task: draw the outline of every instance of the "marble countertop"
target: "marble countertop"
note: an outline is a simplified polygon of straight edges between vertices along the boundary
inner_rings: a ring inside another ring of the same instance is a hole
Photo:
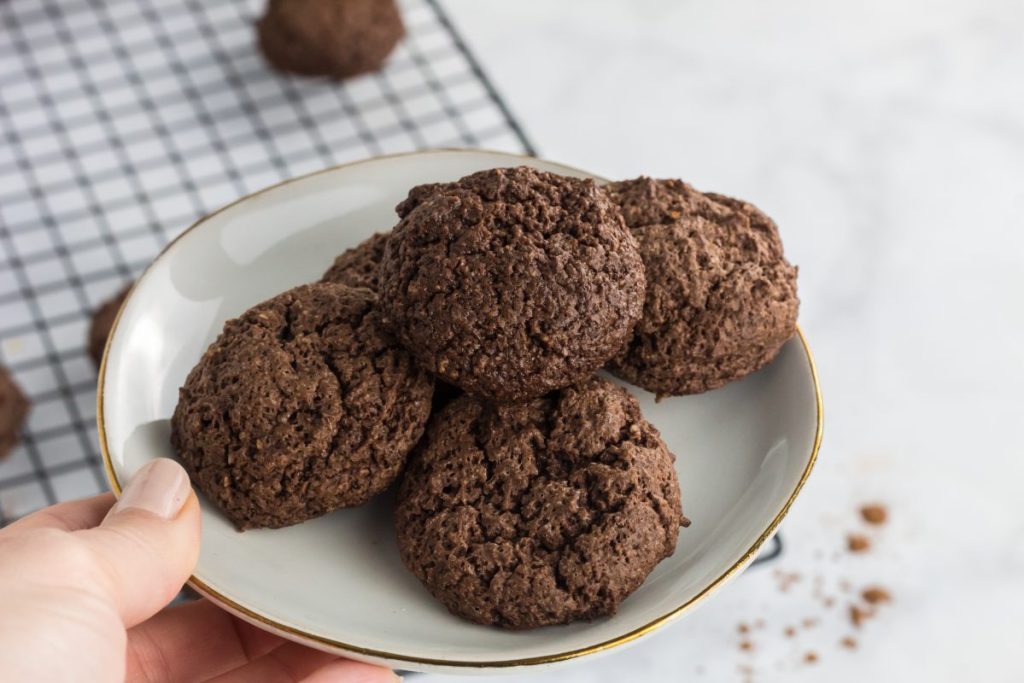
[[[752,569],[695,612],[634,646],[548,673],[514,675],[509,681],[707,680],[712,681],[1024,681],[1024,500],[1024,451],[1018,425],[1024,413],[1024,45],[1024,4],[998,0],[824,2],[801,0],[785,3],[648,0],[554,3],[536,0],[500,4],[444,0],[445,5],[544,156],[612,177],[679,176],[703,188],[745,197],[764,208],[780,225],[789,258],[800,266],[801,321],[817,357],[826,404],[826,434],[817,470],[783,526],[786,555],[770,568]],[[872,550],[855,556],[846,550],[846,534],[864,529],[856,508],[869,500],[887,504],[891,522],[869,533]],[[849,622],[848,603],[861,588],[877,583],[892,592],[893,600],[858,629]],[[854,649],[840,644],[847,635],[857,640]]]

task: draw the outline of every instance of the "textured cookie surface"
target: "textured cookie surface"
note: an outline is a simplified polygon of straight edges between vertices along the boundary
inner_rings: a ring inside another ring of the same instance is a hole
[[[607,367],[617,375],[661,396],[700,393],[740,378],[767,364],[795,331],[799,303],[796,286],[797,270],[786,261],[776,225],[753,205],[725,196],[699,192],[681,181],[643,178],[609,184],[609,194],[621,207],[624,218],[638,240],[648,279],[644,311],[629,345]]]
[[[268,62],[281,71],[310,75],[324,75],[336,78],[344,78],[378,70],[405,32],[401,17],[394,0],[270,0],[265,14],[259,21],[257,27],[259,45]]]
[[[22,428],[30,406],[29,402],[6,368],[0,366],[0,460],[6,457],[18,442]]]
[[[113,297],[102,304],[93,314],[88,335],[88,353],[96,366],[100,366],[107,339],[113,326],[116,316],[131,287],[127,286]]]
[[[432,418],[427,435],[410,460],[400,488],[395,517],[399,549],[405,564],[451,612],[479,623],[521,629],[593,618],[614,613],[619,603],[643,582],[656,564],[674,551],[680,524],[684,524],[673,458],[655,429],[641,415],[636,400],[623,389],[597,377],[526,403],[490,404],[464,394]]]
[[[330,268],[322,276],[321,281],[344,284],[354,287],[364,287],[377,292],[379,281],[379,270],[385,246],[390,233],[377,233],[356,246],[347,250],[338,256]]]
[[[427,370],[472,394],[499,400],[523,400],[580,381],[621,350],[641,312],[644,293],[643,265],[634,238],[624,224],[618,209],[595,183],[520,167],[479,172],[452,183],[415,188],[397,210],[402,217],[386,246],[380,273],[381,304],[387,324]]]
[[[344,507],[360,505],[392,483],[422,432],[431,407],[432,380],[381,331],[374,293],[333,283],[299,286],[252,308],[236,319],[230,320],[185,381],[172,420],[172,441],[195,484],[240,528],[282,527]]]

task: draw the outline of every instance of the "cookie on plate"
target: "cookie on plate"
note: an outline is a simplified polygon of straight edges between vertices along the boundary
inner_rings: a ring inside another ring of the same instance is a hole
[[[336,258],[332,265],[322,276],[321,281],[345,284],[354,287],[364,287],[377,292],[379,281],[379,271],[384,249],[390,233],[377,233],[356,246],[345,251]]]
[[[637,179],[609,184],[608,193],[621,207],[623,216],[639,243],[647,274],[645,309],[628,346],[607,367],[615,374],[661,396],[698,393],[715,388],[754,372],[772,360],[785,342],[795,333],[799,301],[797,295],[797,269],[787,262],[775,223],[751,204],[722,195],[700,192],[680,180]]]
[[[382,332],[373,291],[336,284],[324,283],[297,287],[256,306],[225,324],[223,331],[188,376],[173,416],[171,439],[194,483],[241,529],[288,526],[340,508],[360,505],[390,486],[425,427],[431,406],[433,380]]]
[[[128,285],[111,298],[103,303],[93,314],[89,329],[87,345],[89,355],[98,369],[101,362],[106,343],[120,308],[132,286]]]
[[[19,441],[21,431],[30,408],[30,403],[6,368],[0,366],[0,460],[6,457]]]
[[[399,550],[404,563],[452,613],[479,623],[522,629],[589,619],[614,613],[621,601],[637,588],[660,561],[674,552],[680,526],[689,523],[683,518],[674,460],[656,429],[642,417],[637,402],[625,389],[594,376],[579,384],[524,403],[492,404],[464,394],[432,419],[427,435],[411,459],[399,490],[395,518]]]
[[[635,240],[605,192],[591,181],[561,176],[525,167],[480,171],[456,182],[415,188],[397,210],[402,218],[387,243],[380,271],[381,307],[387,324],[426,370],[474,395],[502,401],[525,400],[583,380],[623,348],[642,310],[645,274]]]
[[[267,61],[277,70],[307,75],[322,75],[340,79],[379,70],[405,32],[403,21],[394,0],[269,0],[266,12],[257,24],[258,42]]]

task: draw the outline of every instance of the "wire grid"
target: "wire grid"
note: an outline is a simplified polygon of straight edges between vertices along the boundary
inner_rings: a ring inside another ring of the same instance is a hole
[[[481,147],[533,154],[532,147],[435,0],[401,1],[408,34],[381,72],[341,83],[284,76],[267,69],[255,46],[253,22],[262,9],[260,0],[210,3],[202,0],[11,0],[0,3],[0,280],[0,359],[34,403],[21,444],[0,467],[0,526],[45,505],[106,491],[95,427],[96,372],[84,349],[91,311],[133,279],[170,239],[198,218],[236,198],[283,179],[358,158],[435,147]]]

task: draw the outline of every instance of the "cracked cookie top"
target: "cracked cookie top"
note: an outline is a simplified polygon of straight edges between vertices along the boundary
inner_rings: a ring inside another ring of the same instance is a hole
[[[624,224],[619,210],[593,181],[559,176],[525,167],[484,170],[451,183],[417,187],[397,209],[401,218],[386,246],[380,272],[381,305],[386,324],[426,369],[473,395],[504,401],[529,399],[584,379],[622,349],[643,309],[644,271],[635,240]]]
[[[799,305],[796,286],[797,270],[785,259],[779,233],[773,221],[751,204],[722,195],[700,192],[680,180],[656,180],[643,177],[606,186],[612,199],[619,204],[626,222],[637,239],[648,277],[644,312],[627,347],[607,367],[615,374],[661,396],[697,393],[715,388],[746,375],[767,364],[794,333]]]
[[[432,419],[426,437],[410,460],[400,488],[395,517],[399,548],[404,563],[451,612],[479,623],[521,629],[588,619],[614,613],[619,603],[642,583],[657,563],[674,551],[679,527],[685,523],[673,458],[654,427],[642,417],[637,402],[626,390],[596,377],[526,403],[493,405],[464,394]]]
[[[356,246],[347,250],[338,256],[330,267],[321,278],[321,282],[331,282],[344,284],[354,287],[364,287],[377,292],[379,281],[379,270],[385,246],[389,237],[390,233],[377,233]]]
[[[431,408],[432,380],[381,330],[374,292],[338,284],[316,284],[297,287],[258,305],[226,323],[220,336],[207,350],[182,387],[172,421],[171,440],[193,481],[240,529],[287,526],[340,508],[362,504],[391,484],[423,430]]]

